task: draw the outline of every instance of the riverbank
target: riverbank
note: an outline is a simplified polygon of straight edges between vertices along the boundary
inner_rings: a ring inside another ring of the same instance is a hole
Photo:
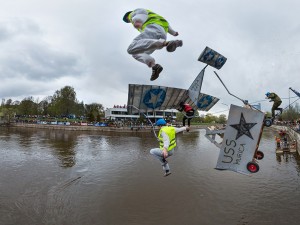
[[[152,131],[152,127],[150,126],[143,126],[137,127],[139,126],[131,127],[111,127],[91,126],[83,126],[63,125],[58,125],[42,124],[38,124],[18,123],[14,123],[9,125],[11,126],[9,127],[18,127],[36,129],[41,129],[58,130],[79,131],[89,131],[110,132],[123,132],[130,133],[143,132],[147,133]],[[204,129],[210,125],[204,124],[206,125],[193,125],[192,124],[191,129]],[[156,131],[159,128],[155,128]],[[215,123],[214,126],[216,126]]]

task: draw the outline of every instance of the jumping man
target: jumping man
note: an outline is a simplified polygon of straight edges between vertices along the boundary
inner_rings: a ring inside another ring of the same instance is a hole
[[[152,74],[150,80],[153,81],[158,78],[160,73],[164,68],[160,65],[155,63],[155,59],[150,56],[155,50],[165,47],[168,52],[172,52],[176,50],[177,47],[181,47],[183,44],[181,40],[166,41],[167,37],[167,32],[174,36],[178,36],[178,32],[174,31],[166,20],[161,16],[149,10],[140,8],[133,11],[129,11],[124,15],[123,20],[124,22],[133,24],[134,28],[141,32],[133,41],[129,46],[127,50],[135,59],[147,65],[152,69]]]
[[[177,127],[167,126],[167,125],[166,121],[164,119],[160,119],[156,121],[156,126],[159,126],[160,130],[158,136],[158,137],[160,141],[160,146],[159,148],[155,148],[150,150],[150,154],[154,156],[160,161],[164,171],[164,176],[167,176],[171,174],[169,165],[166,159],[168,157],[174,154],[174,149],[176,146],[176,133],[181,132],[185,130],[189,131],[189,128],[187,127],[175,128]]]
[[[270,99],[270,102],[274,101],[272,102],[274,102],[271,111],[272,109],[272,117],[275,118],[275,110],[279,110],[282,114],[283,109],[281,108],[277,108],[281,105],[282,101],[280,97],[275,93],[272,93],[268,92],[264,95],[266,95],[266,99]]]

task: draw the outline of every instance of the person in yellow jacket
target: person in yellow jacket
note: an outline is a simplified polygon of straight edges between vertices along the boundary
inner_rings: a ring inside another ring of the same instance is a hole
[[[153,81],[157,79],[159,75],[163,68],[160,64],[156,64],[155,59],[150,56],[155,50],[165,47],[168,52],[172,52],[176,50],[177,47],[181,47],[183,45],[182,40],[166,41],[168,33],[174,36],[178,36],[178,32],[174,31],[171,27],[167,20],[161,16],[149,10],[139,8],[132,11],[127,12],[123,17],[123,21],[127,23],[131,23],[137,30],[141,32],[133,41],[128,47],[127,52],[131,55],[137,60],[147,65],[152,69],[152,74],[150,80]]]
[[[167,176],[171,174],[169,165],[166,159],[170,156],[174,154],[174,149],[176,146],[176,133],[181,132],[186,130],[189,131],[189,128],[187,127],[175,128],[177,127],[167,126],[166,120],[162,119],[158,119],[155,125],[160,127],[160,131],[159,132],[158,137],[160,141],[160,146],[159,148],[155,148],[150,150],[150,153],[160,161],[164,171],[164,176]]]

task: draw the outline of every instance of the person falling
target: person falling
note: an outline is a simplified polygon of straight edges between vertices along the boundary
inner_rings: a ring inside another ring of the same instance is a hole
[[[188,120],[188,127],[190,127],[190,122],[191,120],[194,116],[194,110],[189,104],[182,102],[180,103],[180,107],[179,111],[181,112],[184,111],[185,113],[183,119],[183,126],[185,126],[185,122],[187,118]]]
[[[147,65],[152,69],[152,74],[150,80],[152,81],[156,80],[159,76],[163,69],[161,65],[156,63],[154,58],[150,56],[155,50],[164,48],[165,47],[168,52],[174,52],[177,47],[182,47],[183,43],[181,40],[166,41],[168,33],[174,36],[178,36],[178,32],[174,31],[169,24],[168,21],[161,16],[149,10],[139,8],[132,11],[127,12],[123,17],[123,21],[127,23],[132,23],[137,30],[141,32],[132,42],[128,47],[127,52],[131,55],[137,60]]]
[[[178,128],[170,126],[167,126],[167,122],[163,119],[158,119],[155,125],[159,127],[160,129],[158,136],[158,138],[160,142],[159,148],[154,148],[150,150],[150,154],[157,158],[161,163],[164,173],[165,177],[171,174],[170,169],[168,162],[166,158],[174,154],[174,149],[176,146],[176,133],[182,132],[186,130],[186,131],[190,131],[188,127],[184,127]]]

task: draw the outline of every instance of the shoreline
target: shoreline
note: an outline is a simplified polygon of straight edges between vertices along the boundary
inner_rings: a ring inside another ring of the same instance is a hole
[[[118,132],[131,133],[140,132],[145,133],[152,132],[152,129],[153,130],[151,126],[143,127],[108,127],[92,126],[88,126],[60,125],[40,124],[15,123],[9,125],[6,127],[13,127],[17,128],[18,127],[36,129],[60,130],[77,131],[88,131],[109,132]],[[204,129],[209,126],[212,126],[210,125],[191,125],[191,129]],[[157,128],[155,128],[155,130],[160,130]],[[216,126],[216,124],[213,125]]]

